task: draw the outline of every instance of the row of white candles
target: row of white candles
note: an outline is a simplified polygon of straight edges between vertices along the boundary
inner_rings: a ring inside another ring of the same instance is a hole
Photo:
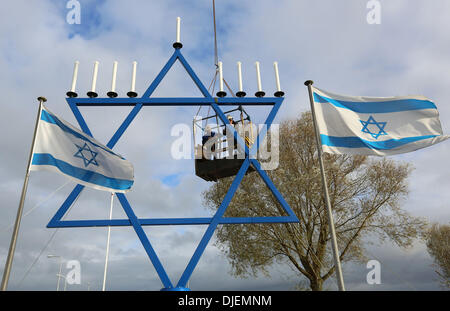
[[[114,60],[111,87],[111,92],[107,93],[117,97],[116,91],[116,83],[118,62]],[[97,79],[99,61],[94,61],[94,69],[91,90],[89,93],[95,94]],[[75,94],[78,71],[79,61],[76,61],[75,63],[71,87],[70,93]],[[260,71],[260,64],[257,60],[255,63],[258,93],[264,94],[262,90],[261,76]],[[219,79],[219,84],[220,92],[224,94],[223,64],[220,60],[218,63]],[[280,94],[284,94],[281,90],[278,67],[278,62],[273,63],[275,73],[275,77],[277,92],[275,95]],[[136,95],[135,91],[137,62],[134,60],[132,70],[131,91],[128,93],[134,93]],[[242,64],[239,60],[237,63],[238,75],[238,84],[239,92],[243,93],[242,72]],[[180,28],[181,18],[177,16],[176,23],[176,44],[180,44],[176,47],[181,47],[180,34]]]
[[[239,92],[243,92],[242,73],[242,64],[239,60],[237,63],[238,79],[238,86]],[[257,60],[255,63],[256,70],[257,86],[258,92],[262,92],[262,88],[260,68],[260,64]],[[223,64],[220,60],[218,63],[219,79],[219,87],[221,92],[224,92],[223,79]],[[281,92],[281,88],[278,67],[278,62],[274,62],[273,64],[275,73],[276,87],[278,92]]]
[[[116,89],[116,82],[117,76],[118,62],[114,60],[113,65],[111,88],[111,92],[115,93]],[[98,72],[99,61],[95,61],[94,66],[92,82],[91,87],[91,92],[95,94]],[[76,61],[74,67],[73,78],[72,76],[71,92],[75,92],[78,74],[79,61]],[[238,79],[238,86],[239,92],[243,92],[242,73],[242,64],[239,60],[237,63]],[[131,92],[135,92],[136,80],[136,76],[137,62],[133,60],[132,68]],[[257,86],[258,92],[262,92],[262,87],[260,69],[260,62],[255,62],[257,82]],[[223,73],[223,64],[220,60],[218,63],[219,79],[219,87],[221,92],[224,92]],[[281,92],[280,79],[279,80],[278,62],[273,63],[275,73],[276,87],[278,92]]]
[[[220,92],[224,92],[223,68],[223,64],[220,60],[217,65],[218,65],[219,77],[219,86]],[[262,92],[262,87],[260,69],[260,64],[257,60],[255,63],[256,70],[257,86],[258,92]],[[283,94],[281,90],[279,74],[278,67],[278,62],[273,63],[275,74],[276,86],[278,94]],[[238,84],[239,92],[243,92],[242,73],[242,63],[238,61],[237,63],[238,75]],[[176,43],[181,44],[180,37],[180,28],[181,18],[177,16],[176,23]]]
[[[95,94],[97,81],[99,63],[98,61],[94,61],[94,66],[92,82],[91,87],[91,92]],[[116,81],[117,77],[118,61],[113,61],[113,67],[111,87],[111,92],[115,94],[116,88]],[[79,61],[76,61],[74,67],[70,92],[75,93],[78,74]],[[136,86],[136,78],[137,62],[133,60],[132,67],[131,92],[135,92]]]

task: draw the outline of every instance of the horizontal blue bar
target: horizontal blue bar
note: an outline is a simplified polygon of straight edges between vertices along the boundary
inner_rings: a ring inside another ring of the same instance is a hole
[[[130,220],[126,219],[115,219],[111,220],[66,220],[47,225],[48,228],[71,227],[94,227],[117,226],[131,226]],[[205,217],[203,218],[166,218],[144,219],[139,219],[139,223],[144,226],[175,225],[210,225],[212,218]],[[289,216],[275,216],[271,217],[225,217],[220,219],[219,224],[247,224],[254,223],[252,224],[261,223],[291,223],[299,221]]]
[[[132,106],[140,103],[146,106],[198,106],[209,105],[212,103],[216,103],[219,105],[274,105],[283,99],[282,98],[274,97],[259,98],[257,97],[239,98],[235,97],[216,98],[198,97],[170,98],[163,98],[153,97],[151,98],[67,98],[67,102],[76,104],[78,106]]]
[[[347,109],[359,113],[385,113],[405,111],[415,110],[430,109],[437,109],[433,102],[428,100],[410,99],[393,100],[374,102],[356,102],[339,100],[330,98],[314,93],[314,101],[318,103],[329,103],[337,107]]]
[[[133,180],[120,179],[109,177],[99,173],[74,166],[62,160],[54,158],[51,154],[45,153],[33,153],[32,165],[47,165],[54,166],[60,170],[63,173],[79,180],[89,183],[112,189],[113,190],[125,190],[130,189],[133,184]]]
[[[409,143],[431,138],[438,136],[436,135],[431,135],[411,137],[404,138],[398,139],[393,139],[382,141],[370,141],[362,139],[358,137],[343,137],[331,136],[320,134],[322,145],[337,147],[356,148],[364,148],[380,150],[387,150],[397,148]]]

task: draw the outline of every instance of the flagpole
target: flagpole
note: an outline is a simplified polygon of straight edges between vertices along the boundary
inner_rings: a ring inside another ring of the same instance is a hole
[[[304,84],[308,87],[308,91],[310,100],[311,109],[314,127],[315,135],[318,151],[318,156],[321,173],[323,187],[324,193],[324,198],[327,210],[329,226],[331,236],[332,248],[335,265],[336,272],[336,276],[338,287],[340,291],[345,291],[345,287],[343,277],[339,255],[339,253],[336,235],[333,218],[327,184],[322,154],[323,154],[317,123],[314,105],[313,95],[312,88],[313,80],[307,80]]]
[[[25,200],[27,190],[31,164],[35,143],[37,131],[38,126],[41,114],[43,103],[47,101],[45,97],[38,97],[39,107],[34,130],[33,138],[29,155],[27,167],[24,181],[20,200],[19,207],[17,213],[14,227],[9,249],[2,280],[1,290],[6,292],[7,288],[10,274],[17,240],[20,224],[23,212],[23,208]]]
[[[109,254],[110,242],[110,237],[111,227],[109,226],[108,225],[107,242],[106,252],[105,259],[104,273],[103,282],[102,291],[105,291],[106,286],[106,282],[107,270]],[[109,218],[110,220],[112,219],[112,215],[113,203],[114,193],[111,193],[111,197],[110,210]]]

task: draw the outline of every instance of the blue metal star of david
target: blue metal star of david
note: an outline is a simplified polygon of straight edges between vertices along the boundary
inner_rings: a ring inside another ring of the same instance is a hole
[[[75,153],[74,157],[80,158],[83,160],[85,167],[86,167],[91,164],[98,166],[96,159],[95,159],[98,153],[99,152],[94,152],[89,146],[87,143],[84,143],[83,147],[76,144],[75,144],[78,149],[79,150]],[[88,159],[83,151],[86,151],[87,154],[90,155],[90,159]]]
[[[175,46],[175,51],[171,57],[141,98],[66,98],[67,102],[81,128],[86,134],[93,136],[78,107],[83,106],[129,106],[134,107],[107,144],[108,148],[113,148],[139,112],[143,107],[170,106],[211,106],[228,130],[233,133],[237,142],[245,152],[245,159],[214,216],[210,217],[186,218],[158,218],[142,219],[137,217],[124,193],[115,193],[128,219],[99,220],[61,220],[85,187],[78,183],[48,224],[47,228],[79,227],[132,226],[141,242],[161,281],[164,286],[163,290],[187,290],[186,285],[200,258],[219,224],[281,223],[290,223],[299,222],[297,217],[261,166],[255,155],[259,147],[259,142],[263,140],[273,121],[283,101],[283,97],[253,98],[214,98],[208,91],[199,79],[181,53],[181,47]],[[163,225],[204,225],[208,226],[194,253],[175,287],[172,283],[143,229],[143,226],[160,226]],[[287,216],[253,217],[223,217],[228,206],[250,165],[254,168],[281,206]],[[243,140],[237,133],[233,126],[229,125],[227,118],[221,109],[222,105],[238,105],[273,106],[265,122],[265,126],[260,131],[256,138],[257,143],[249,149]],[[196,98],[149,98],[172,66],[178,59],[181,63],[204,97]]]
[[[366,121],[360,120],[361,124],[363,125],[362,132],[370,134],[373,138],[378,139],[379,136],[383,135],[387,135],[387,134],[384,129],[387,123],[388,122],[378,122],[372,117],[374,116],[369,116],[368,120]],[[378,129],[378,131],[377,132],[373,132],[367,127],[370,125],[375,125]]]

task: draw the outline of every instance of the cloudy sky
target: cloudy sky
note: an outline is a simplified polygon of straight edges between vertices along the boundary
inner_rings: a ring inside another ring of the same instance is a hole
[[[272,63],[278,60],[282,87],[287,95],[276,121],[297,116],[310,107],[303,81],[311,78],[318,87],[337,93],[350,95],[387,96],[421,94],[433,100],[439,109],[444,133],[450,133],[450,59],[450,42],[448,38],[450,2],[446,0],[423,1],[407,0],[381,1],[381,25],[368,25],[366,0],[271,1],[216,0],[219,57],[224,62],[224,76],[234,90],[237,86],[235,67],[236,60],[243,63],[244,87],[250,95],[256,91],[253,61],[260,60],[263,87],[268,95],[276,91]],[[131,61],[138,61],[137,93],[143,93],[173,52],[176,16],[182,17],[181,37],[183,54],[205,85],[209,85],[214,73],[214,48],[211,0],[96,1],[81,0],[81,25],[66,23],[66,0],[17,0],[2,3],[0,13],[0,87],[2,96],[0,114],[4,121],[0,123],[1,164],[0,169],[0,272],[3,272],[24,175],[37,109],[37,96],[46,96],[48,108],[71,123],[77,124],[64,98],[70,86],[74,60],[81,61],[77,90],[83,98],[90,87],[93,61],[100,61],[98,91],[101,97],[109,91],[112,61],[119,61],[117,89],[121,97],[130,89]],[[23,218],[9,288],[16,290],[55,290],[59,260],[46,258],[50,254],[62,256],[64,265],[68,260],[78,260],[81,265],[81,285],[68,285],[68,290],[101,290],[107,228],[46,229],[46,225],[75,185],[61,176],[45,172],[32,172],[24,212],[33,211]],[[143,108],[114,149],[131,161],[135,168],[135,185],[128,197],[138,217],[192,217],[210,215],[201,202],[201,192],[211,185],[193,174],[193,161],[173,160],[170,155],[172,126],[179,123],[190,124],[197,108]],[[381,263],[382,285],[368,285],[366,281],[366,264],[347,264],[343,267],[347,290],[440,290],[431,260],[422,241],[417,241],[411,249],[403,250],[388,242],[369,247],[368,257]],[[445,142],[426,149],[394,158],[414,164],[415,169],[410,179],[410,195],[402,207],[413,215],[424,217],[431,222],[448,223],[450,219],[448,166],[449,144]],[[111,229],[111,248],[107,286],[108,290],[158,290],[163,286],[131,227],[117,227]],[[195,290],[292,290],[300,279],[286,264],[273,265],[270,277],[238,279],[229,275],[230,265],[214,244],[213,238],[191,278],[190,287]],[[146,227],[145,231],[173,282],[177,281],[206,228],[202,226]],[[107,142],[130,110],[126,108],[106,109],[83,107],[82,112],[93,134],[98,140]],[[66,219],[105,219],[109,212],[109,194],[86,189],[71,209]],[[200,96],[199,92],[180,65],[176,64],[153,95],[158,96]],[[113,218],[125,218],[120,205],[115,201]],[[324,287],[333,290],[337,287],[332,278]],[[63,265],[63,274],[70,271]],[[205,107],[200,113],[207,114]]]

